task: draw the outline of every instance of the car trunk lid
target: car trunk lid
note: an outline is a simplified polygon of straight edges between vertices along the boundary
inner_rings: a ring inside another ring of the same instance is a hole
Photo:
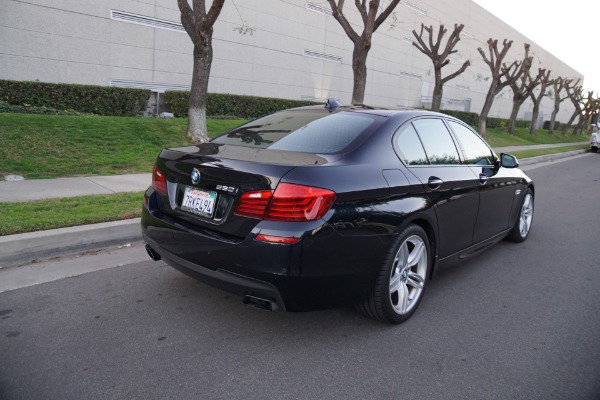
[[[162,212],[190,230],[204,231],[208,230],[229,237],[233,240],[246,237],[258,223],[260,219],[235,214],[235,207],[242,193],[274,190],[284,175],[297,166],[304,165],[322,165],[329,161],[324,157],[313,154],[261,149],[247,147],[207,143],[202,145],[163,150],[157,159],[156,168],[165,176],[167,195],[163,197],[160,208]]]

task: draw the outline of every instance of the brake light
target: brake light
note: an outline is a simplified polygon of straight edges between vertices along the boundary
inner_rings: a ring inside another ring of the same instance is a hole
[[[330,190],[300,185],[285,183],[280,183],[275,191],[265,218],[266,220],[287,221],[311,221],[319,219],[329,210],[335,198],[335,193]]]
[[[152,186],[159,194],[163,195],[167,195],[166,183],[166,179],[164,175],[161,171],[157,169],[156,165],[154,165],[152,179]]]
[[[265,243],[282,244],[294,244],[300,241],[300,238],[274,236],[258,234],[255,239],[258,241],[267,242]]]
[[[266,191],[258,191],[243,193],[235,210],[235,214],[237,215],[261,219],[264,217],[266,211],[273,193],[272,191],[268,190]]]

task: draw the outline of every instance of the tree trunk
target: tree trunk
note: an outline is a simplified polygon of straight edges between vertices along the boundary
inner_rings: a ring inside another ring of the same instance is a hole
[[[478,132],[481,137],[486,138],[486,123],[487,117],[492,107],[495,96],[494,92],[488,92],[481,112],[479,116],[478,125]]]
[[[364,40],[359,40],[354,44],[353,59],[353,70],[354,78],[352,98],[351,104],[364,104],[365,88],[366,87],[367,71],[366,61],[370,47],[366,44]]]
[[[548,134],[552,135],[554,131],[555,120],[560,108],[560,104],[559,102],[555,102],[555,105],[553,110],[551,114],[550,124],[549,125]]]
[[[441,69],[435,68],[435,82],[433,94],[431,110],[434,111],[439,112],[441,107],[442,100],[443,94],[443,83],[441,73]]]
[[[515,136],[516,121],[521,104],[522,104],[518,98],[514,98],[513,101],[513,105],[510,117],[508,123],[508,132],[511,136]]]
[[[566,136],[567,135],[567,131],[571,126],[574,121],[579,114],[579,110],[575,110],[574,112],[567,123],[563,126],[562,130],[562,134]]]
[[[578,123],[574,131],[573,132],[574,135],[579,134],[583,134],[586,123],[590,124],[589,123],[589,118],[586,116],[585,118],[582,114],[579,119]]]
[[[213,55],[212,42],[212,30],[204,36],[202,41],[194,46],[194,63],[191,90],[190,93],[188,117],[188,126],[187,131],[188,135],[192,137],[195,143],[204,143],[209,141],[206,125],[206,103],[209,78]]]
[[[538,116],[539,116],[540,107],[541,99],[540,102],[534,102],[534,105],[532,113],[532,117],[530,125],[530,135],[536,135],[537,125]]]

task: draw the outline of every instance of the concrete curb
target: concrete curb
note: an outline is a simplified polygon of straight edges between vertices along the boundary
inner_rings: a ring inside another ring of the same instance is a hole
[[[25,264],[37,259],[47,259],[52,257],[94,248],[99,248],[141,240],[140,218],[102,223],[19,234],[0,237],[0,266],[7,267]]]

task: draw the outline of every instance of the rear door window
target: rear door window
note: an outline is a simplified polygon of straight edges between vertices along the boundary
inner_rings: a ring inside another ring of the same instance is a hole
[[[470,129],[459,123],[449,120],[448,123],[450,127],[458,139],[464,151],[466,157],[465,164],[482,165],[494,165],[494,157],[492,151],[478,135]]]
[[[400,158],[407,165],[425,165],[429,164],[428,160],[420,140],[412,124],[408,123],[403,126],[399,131],[395,140],[395,147]]]
[[[424,149],[430,164],[439,165],[456,164],[460,164],[460,160],[457,149],[450,133],[441,119],[425,118],[413,121],[412,123],[418,134],[423,144]]]

